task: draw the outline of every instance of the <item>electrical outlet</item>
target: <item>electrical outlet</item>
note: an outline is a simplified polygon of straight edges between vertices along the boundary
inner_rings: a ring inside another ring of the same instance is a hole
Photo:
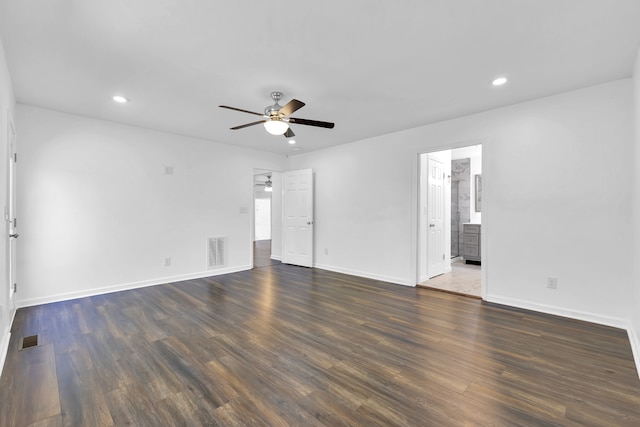
[[[328,255],[329,251],[328,252],[328,248],[325,248],[324,250],[324,254],[327,255]]]
[[[558,281],[558,279],[553,277],[548,277],[547,282],[547,288],[552,289],[557,289]]]
[[[168,257],[164,258],[164,266],[170,266],[171,264],[171,257]]]

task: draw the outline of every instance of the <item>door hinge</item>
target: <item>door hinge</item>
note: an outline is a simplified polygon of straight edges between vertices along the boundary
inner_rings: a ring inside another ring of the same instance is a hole
[[[445,254],[443,254],[443,261],[445,258]]]
[[[17,293],[17,283],[14,283],[13,288],[13,293]]]
[[[17,228],[17,218],[14,218],[13,223],[13,227],[14,229]]]
[[[17,163],[17,153],[14,153],[14,163]]]

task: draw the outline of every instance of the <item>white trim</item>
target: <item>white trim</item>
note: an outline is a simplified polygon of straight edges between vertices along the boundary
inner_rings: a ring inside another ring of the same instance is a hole
[[[0,345],[0,377],[1,377],[8,352],[11,334],[9,331]]]
[[[489,302],[513,307],[526,309],[542,313],[550,314],[573,319],[580,320],[612,327],[628,330],[628,323],[625,319],[617,317],[604,316],[594,313],[568,309],[560,307],[534,303],[523,300],[497,296],[493,295],[488,295],[485,301]]]
[[[627,331],[635,363],[636,369],[640,379],[640,335],[638,334],[640,331],[636,331],[633,325],[629,324]]]
[[[277,256],[271,255],[270,259],[278,261],[282,261],[282,257],[281,256]]]
[[[374,280],[382,281],[405,286],[415,287],[417,285],[410,280],[397,278],[395,277],[380,275],[354,270],[333,266],[322,264],[314,264],[314,268],[322,269],[335,272],[351,275],[357,276]]]
[[[13,322],[15,318],[15,315],[17,310],[13,309],[12,312],[11,317],[2,342],[0,342],[0,377],[1,377],[8,353],[11,335],[11,331]]]
[[[52,295],[44,297],[16,301],[19,308],[80,298],[145,287],[171,283],[202,278],[243,271],[252,269],[250,265],[241,266],[210,270],[201,272],[142,281],[104,287],[71,292]]]
[[[468,147],[477,145],[481,145],[482,172],[483,178],[483,197],[486,199],[488,185],[487,174],[488,169],[487,162],[487,148],[489,141],[489,136],[482,136],[480,137],[446,142],[441,142],[429,147],[423,147],[417,150],[411,152],[411,156],[417,156],[417,161],[412,160],[411,174],[411,240],[410,263],[410,273],[417,281],[417,283],[422,283],[429,278],[424,279],[425,272],[420,271],[419,262],[419,258],[424,255],[420,253],[419,243],[420,225],[420,205],[419,201],[420,195],[420,159],[421,155],[442,151]],[[488,235],[486,223],[487,214],[486,203],[483,207],[482,220],[482,233],[481,246],[482,262],[481,293],[483,300],[486,300],[489,286],[487,269],[489,257],[488,254]],[[449,260],[449,264],[453,262],[453,260]],[[414,283],[409,286],[415,286]]]

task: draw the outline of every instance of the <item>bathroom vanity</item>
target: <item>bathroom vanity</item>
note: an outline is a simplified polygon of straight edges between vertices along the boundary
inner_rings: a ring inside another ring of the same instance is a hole
[[[481,264],[481,224],[471,223],[463,223],[463,236],[462,255],[466,263],[471,264]]]

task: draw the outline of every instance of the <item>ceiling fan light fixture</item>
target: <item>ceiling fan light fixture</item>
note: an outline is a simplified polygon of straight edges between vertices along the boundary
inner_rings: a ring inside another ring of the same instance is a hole
[[[498,77],[492,80],[491,83],[494,86],[501,86],[507,83],[508,79],[506,77],[502,76],[500,77]]]
[[[289,127],[288,123],[278,119],[270,119],[263,124],[268,133],[275,135],[281,135],[285,133]]]
[[[272,192],[273,190],[272,183],[270,175],[268,178],[267,176],[267,180],[265,183],[265,191],[268,192]]]

